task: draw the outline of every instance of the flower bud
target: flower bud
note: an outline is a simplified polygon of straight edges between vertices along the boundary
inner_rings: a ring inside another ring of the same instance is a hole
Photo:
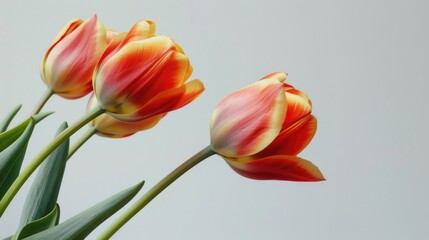
[[[72,99],[79,98],[87,94],[92,91],[92,74],[96,63],[106,47],[106,32],[102,23],[94,15],[91,19],[84,21],[80,19],[74,20],[64,27],[46,53],[41,65],[41,76],[46,85],[56,94],[65,98]]]

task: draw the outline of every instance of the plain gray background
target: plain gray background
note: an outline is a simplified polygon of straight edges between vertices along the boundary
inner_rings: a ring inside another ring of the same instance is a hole
[[[154,128],[125,139],[92,138],[69,162],[59,199],[62,221],[111,195],[144,179],[147,183],[140,195],[187,158],[209,144],[209,123],[212,110],[223,97],[273,71],[289,72],[288,82],[309,94],[319,121],[318,133],[301,156],[312,161],[321,168],[328,181],[317,183],[303,183],[248,180],[234,173],[219,156],[213,156],[189,172],[164,192],[115,235],[113,239],[244,239],[248,240],[277,239],[311,240],[316,239],[426,239],[428,234],[429,194],[427,185],[429,181],[427,90],[429,54],[428,1],[279,1],[82,1],[12,1],[0,0],[0,116],[4,116],[13,107],[22,102],[23,107],[16,120],[25,119],[45,89],[39,75],[39,66],[44,53],[59,31],[67,22],[76,17],[87,19],[96,13],[106,26],[125,32],[139,19],[153,19],[157,24],[157,33],[171,36],[184,48],[194,68],[193,78],[199,78],[206,84],[206,91],[199,99],[186,107],[170,114]],[[37,126],[26,157],[25,165],[54,134],[61,121],[73,122],[83,114],[87,98],[69,102],[56,96],[43,109],[57,112]],[[29,184],[26,184],[0,221],[0,238],[10,235],[17,226],[21,209]],[[105,223],[88,238],[93,239],[106,227]]]

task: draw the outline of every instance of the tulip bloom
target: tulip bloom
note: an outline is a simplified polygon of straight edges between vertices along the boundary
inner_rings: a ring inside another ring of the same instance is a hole
[[[74,99],[84,96],[92,91],[92,74],[95,66],[99,58],[107,46],[106,37],[106,31],[102,23],[98,19],[94,16],[86,21],[79,19],[72,21],[63,28],[53,43],[47,51],[41,65],[41,76],[46,85],[56,94],[68,99]]]
[[[132,135],[137,132],[149,129],[155,126],[166,114],[160,114],[138,122],[124,122],[120,121],[113,117],[107,114],[103,114],[91,121],[90,126],[94,127],[97,135],[104,137],[115,138],[121,138],[126,137]],[[87,111],[97,106],[98,106],[97,100],[94,94],[92,94],[89,100],[87,107]]]
[[[104,52],[95,68],[93,77],[95,94],[99,104],[107,113],[121,121],[133,122],[140,121],[181,108],[192,101],[203,92],[204,87],[201,81],[195,80],[185,83],[193,71],[187,57],[181,48],[171,38],[164,36],[155,36],[155,24],[151,21],[140,21],[126,34],[120,34],[115,37]]]
[[[319,169],[309,161],[296,157],[309,143],[315,134],[317,126],[317,120],[311,113],[312,105],[306,94],[285,83],[286,73],[272,73],[259,81],[233,93],[222,100],[215,109],[211,121],[211,146],[213,150],[223,157],[236,172],[243,176],[254,179],[268,179],[298,181],[320,181],[325,179]]]

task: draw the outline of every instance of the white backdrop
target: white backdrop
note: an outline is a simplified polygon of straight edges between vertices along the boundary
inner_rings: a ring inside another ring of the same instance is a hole
[[[23,119],[29,114],[45,88],[39,76],[39,66],[45,51],[65,23],[76,17],[87,19],[96,13],[106,26],[125,32],[139,19],[153,19],[157,24],[157,33],[171,36],[184,48],[194,68],[193,78],[199,78],[206,84],[206,91],[199,99],[181,110],[171,113],[154,128],[125,139],[92,138],[69,162],[59,199],[62,221],[111,195],[144,179],[146,184],[139,196],[188,157],[209,144],[209,123],[212,110],[223,97],[273,71],[289,72],[288,82],[309,94],[319,121],[318,133],[301,156],[314,162],[324,173],[327,181],[319,183],[303,183],[248,180],[234,173],[219,156],[213,156],[189,172],[164,192],[115,235],[113,239],[185,239],[189,240],[242,239],[292,239],[301,240],[324,239],[425,239],[429,232],[427,225],[429,190],[427,140],[429,116],[427,109],[429,38],[428,1],[343,1],[252,1],[248,0],[234,1],[83,1],[14,1],[0,0],[0,118],[21,102],[23,107],[16,120]],[[54,134],[61,121],[73,122],[82,115],[87,99],[68,101],[54,96],[44,109],[57,112],[36,127],[24,164],[28,162]],[[18,224],[21,209],[29,184],[26,184],[0,221],[0,238],[10,235]],[[87,238],[94,239],[107,224],[103,225]]]

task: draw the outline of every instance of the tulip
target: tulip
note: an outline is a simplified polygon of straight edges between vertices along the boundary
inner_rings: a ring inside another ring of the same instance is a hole
[[[310,162],[297,156],[311,141],[316,131],[317,125],[317,119],[311,114],[312,104],[306,94],[285,83],[287,73],[272,73],[259,81],[233,93],[222,100],[217,106],[212,116],[211,123],[211,149],[223,157],[233,170],[245,177],[260,180],[265,179],[299,181],[322,181],[324,177],[318,168]]]
[[[74,99],[82,97],[92,91],[92,74],[95,66],[99,58],[107,46],[106,35],[106,31],[102,23],[94,16],[86,21],[79,19],[73,20],[63,28],[53,43],[47,51],[41,65],[41,75],[44,82],[52,92],[62,97],[69,99]]]
[[[121,121],[136,122],[151,118],[180,108],[191,102],[203,92],[204,87],[201,81],[195,80],[185,83],[193,71],[187,57],[181,48],[171,38],[164,36],[155,36],[155,24],[151,21],[140,21],[126,34],[119,34],[112,40],[96,65],[93,77],[94,90],[99,106],[112,116]]]
[[[149,129],[155,126],[166,114],[160,114],[138,122],[126,122],[120,121],[113,117],[107,114],[103,114],[93,120],[89,125],[95,129],[97,135],[104,137],[115,138],[121,138],[126,137],[132,135],[137,132]],[[89,100],[87,107],[87,111],[99,105],[94,94],[92,94]]]

